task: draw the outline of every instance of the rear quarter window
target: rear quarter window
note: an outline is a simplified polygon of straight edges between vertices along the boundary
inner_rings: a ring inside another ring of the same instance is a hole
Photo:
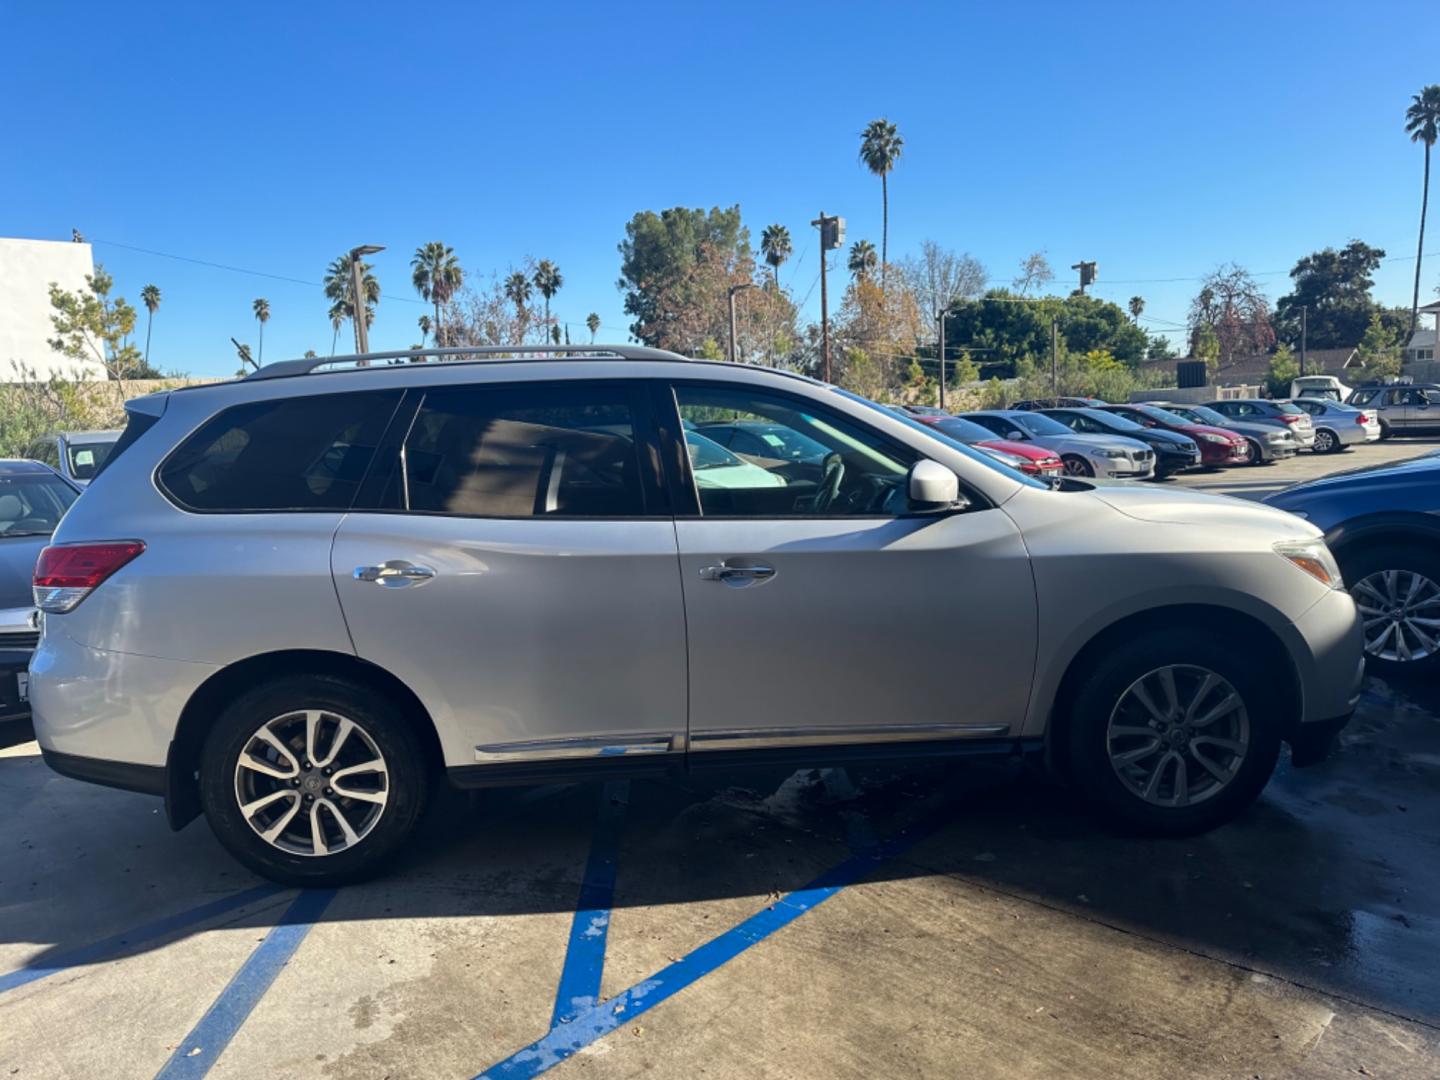
[[[307,396],[242,404],[219,412],[184,440],[163,462],[156,477],[163,492],[182,508],[202,512],[327,511],[349,509],[402,394],[397,390]]]

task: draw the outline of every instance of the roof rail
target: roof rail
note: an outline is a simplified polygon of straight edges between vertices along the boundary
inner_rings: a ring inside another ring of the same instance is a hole
[[[305,375],[322,368],[347,365],[359,369],[383,369],[402,364],[433,361],[480,362],[490,359],[561,359],[583,357],[630,360],[687,360],[685,356],[672,352],[638,345],[526,345],[478,346],[441,347],[327,357],[317,357],[280,361],[265,365],[245,377],[246,381]]]

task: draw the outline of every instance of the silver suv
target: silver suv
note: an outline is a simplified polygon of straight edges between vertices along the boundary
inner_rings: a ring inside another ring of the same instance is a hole
[[[439,781],[463,787],[784,760],[806,765],[878,756],[1040,752],[1098,808],[1127,827],[1153,833],[1194,833],[1230,819],[1260,793],[1286,739],[1298,765],[1320,759],[1357,702],[1363,644],[1355,610],[1318,529],[1283,511],[1196,493],[1071,478],[1052,488],[869,401],[797,375],[628,347],[585,348],[542,356],[477,348],[273,364],[240,381],[175,390],[131,401],[125,434],[37,563],[34,589],[44,628],[29,678],[37,736],[50,766],[69,776],[161,795],[176,829],[203,812],[222,843],[252,870],[288,884],[340,883],[372,873],[406,845]],[[725,454],[718,464],[689,442],[696,427],[735,420],[777,425],[826,448],[821,456]]]

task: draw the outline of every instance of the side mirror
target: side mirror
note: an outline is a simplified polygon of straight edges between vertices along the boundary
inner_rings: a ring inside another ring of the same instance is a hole
[[[1142,422],[1143,426],[1147,428],[1155,428],[1158,424],[1153,420],[1147,419]]]
[[[1004,437],[1012,441],[1027,441],[1028,435],[1018,429],[1011,428]]]
[[[962,509],[969,503],[960,496],[958,478],[952,471],[939,463],[929,459],[922,459],[914,464],[908,474],[908,487],[909,507],[911,512],[930,513],[954,509]]]

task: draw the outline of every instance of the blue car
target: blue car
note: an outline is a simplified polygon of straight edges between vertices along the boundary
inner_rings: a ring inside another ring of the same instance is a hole
[[[1416,459],[1333,474],[1286,489],[1267,498],[1268,505],[1295,513],[1323,530],[1363,619],[1368,666],[1377,674],[1416,673],[1434,674],[1440,664],[1440,454],[1433,453]]]

